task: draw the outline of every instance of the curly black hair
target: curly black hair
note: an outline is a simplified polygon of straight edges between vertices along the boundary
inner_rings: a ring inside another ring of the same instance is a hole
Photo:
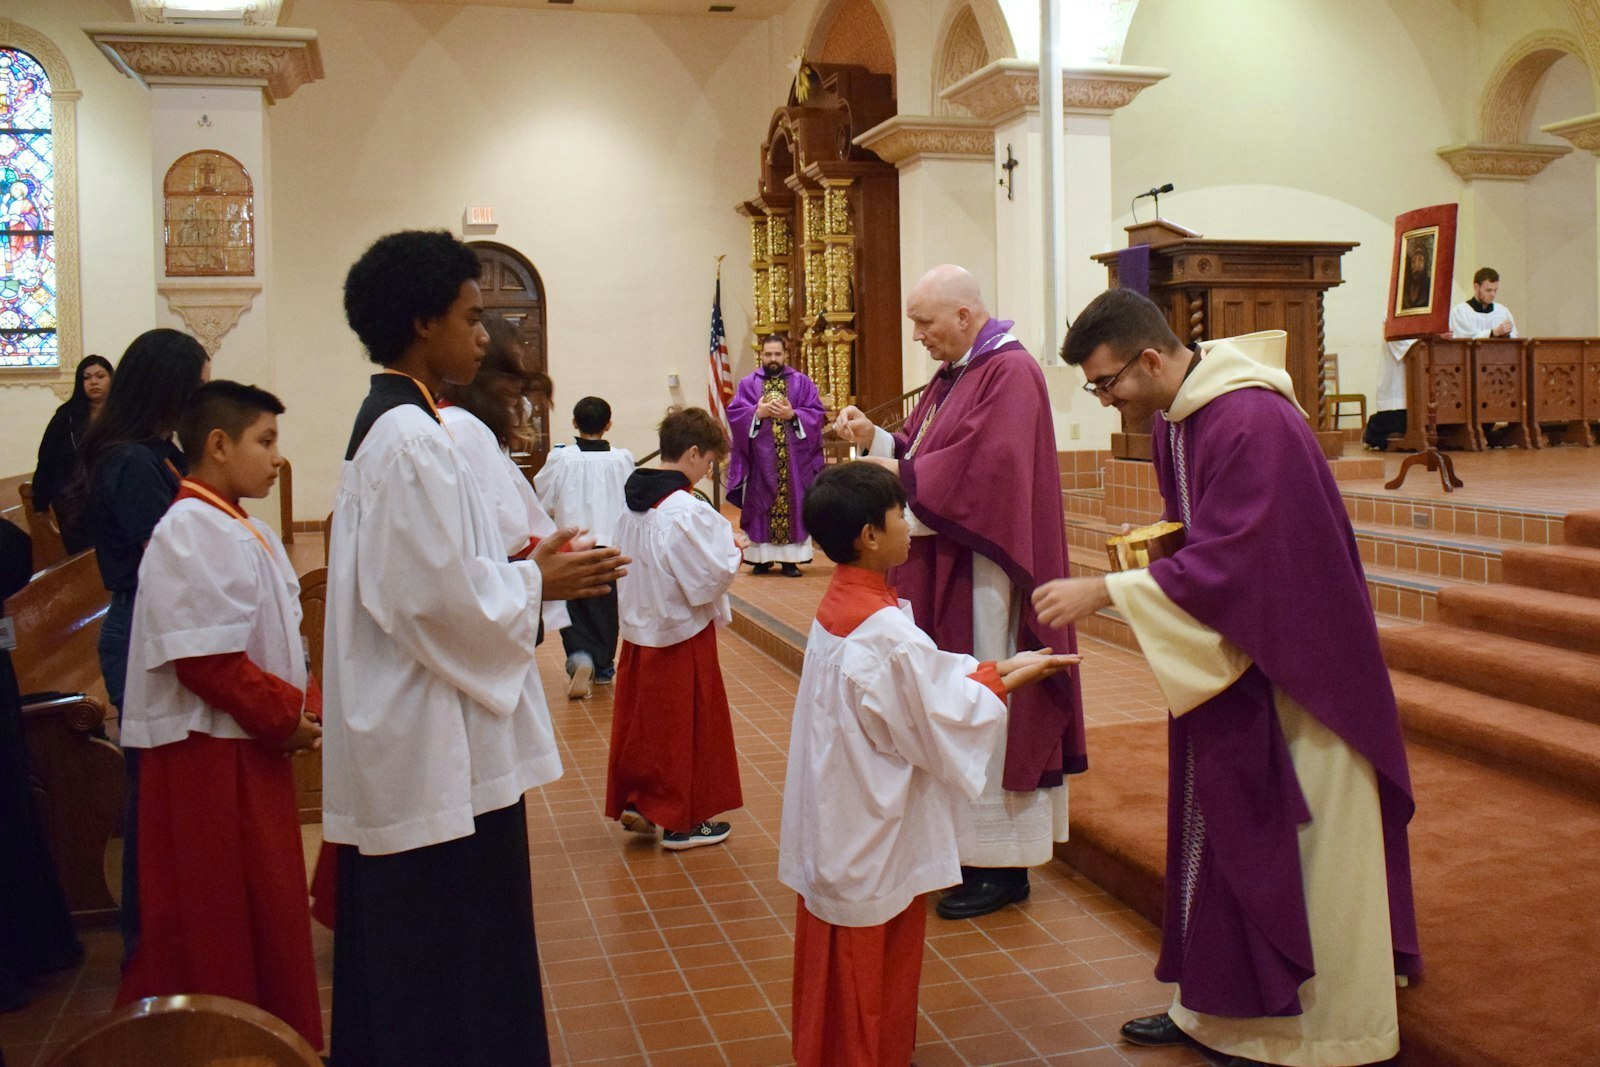
[[[347,274],[343,295],[347,322],[367,349],[370,360],[386,367],[400,360],[416,338],[415,323],[441,318],[459,296],[463,282],[479,279],[482,269],[473,249],[444,230],[428,231],[402,231],[380,238],[360,257]]]

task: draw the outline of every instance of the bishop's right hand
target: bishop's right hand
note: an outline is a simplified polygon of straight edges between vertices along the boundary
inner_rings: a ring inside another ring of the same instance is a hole
[[[876,427],[856,405],[848,405],[841,410],[834,424],[835,433],[853,442],[863,455],[871,446]]]
[[[627,573],[626,568],[631,561],[613,547],[596,547],[562,551],[581,533],[575,526],[560,530],[541,540],[529,557],[541,571],[541,600],[548,601],[583,599],[604,595],[612,584]]]

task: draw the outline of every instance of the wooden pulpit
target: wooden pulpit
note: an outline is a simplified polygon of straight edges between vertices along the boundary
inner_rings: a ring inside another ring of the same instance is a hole
[[[1357,243],[1224,240],[1210,240],[1179,225],[1160,219],[1127,227],[1130,246],[1149,244],[1149,297],[1165,311],[1173,331],[1187,344],[1275,328],[1288,332],[1286,363],[1298,402],[1314,422],[1320,407],[1320,363],[1324,346],[1324,292],[1342,283],[1341,260]],[[1125,420],[1121,433],[1112,435],[1112,454],[1119,458],[1150,459],[1150,424],[1132,425]],[[1324,456],[1337,459],[1343,448],[1342,436],[1337,432],[1317,432]],[[1111,286],[1118,286],[1118,251],[1092,257],[1107,267]]]

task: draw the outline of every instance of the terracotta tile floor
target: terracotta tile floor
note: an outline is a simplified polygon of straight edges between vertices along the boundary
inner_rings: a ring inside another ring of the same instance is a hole
[[[565,699],[558,644],[540,655],[567,771],[563,779],[528,796],[536,907],[554,1057],[557,1063],[729,1065],[743,1067],[787,1063],[794,894],[776,881],[777,838],[787,737],[796,678],[737,638],[724,634],[720,647],[741,757],[746,806],[731,816],[735,831],[727,844],[673,855],[601,818],[610,713],[609,688],[582,702]],[[1208,1061],[1191,1049],[1143,1050],[1118,1043],[1115,1029],[1128,1017],[1162,1009],[1171,991],[1150,977],[1158,936],[1148,923],[1057,862],[1035,872],[1028,903],[972,923],[951,924],[931,916],[923,975],[917,1063],[924,1067],[959,1064],[1200,1065]],[[0,1042],[10,1067],[38,1065],[109,1008],[117,980],[118,939],[110,930],[87,934],[88,963],[54,977],[29,1009],[0,1017]],[[1108,717],[1152,715],[1153,688],[1138,656],[1086,641],[1098,670],[1085,672],[1090,705]],[[331,975],[331,936],[316,928],[317,965],[323,983]],[[315,827],[308,828],[308,851],[316,845]]]

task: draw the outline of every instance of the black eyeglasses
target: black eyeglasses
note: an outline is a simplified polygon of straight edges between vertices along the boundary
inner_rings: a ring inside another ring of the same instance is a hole
[[[1086,382],[1082,387],[1084,391],[1097,398],[1108,391],[1122,375],[1142,354],[1142,350],[1137,352],[1114,374],[1097,382]]]

